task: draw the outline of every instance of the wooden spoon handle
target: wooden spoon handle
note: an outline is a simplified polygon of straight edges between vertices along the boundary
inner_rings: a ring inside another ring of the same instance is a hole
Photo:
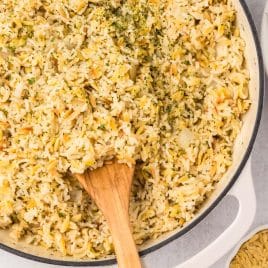
[[[132,235],[131,229],[129,223],[128,216],[123,208],[118,209],[118,202],[113,212],[115,216],[111,219],[110,217],[106,215],[107,220],[110,227],[116,254],[119,268],[142,268],[140,261],[136,246],[134,241]]]

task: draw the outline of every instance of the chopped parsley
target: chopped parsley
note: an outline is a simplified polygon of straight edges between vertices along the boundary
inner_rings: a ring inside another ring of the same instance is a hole
[[[36,79],[34,78],[30,78],[29,80],[28,78],[28,82],[31,86],[32,85],[35,83]]]
[[[106,130],[106,128],[104,124],[101,124],[98,128],[102,130]]]

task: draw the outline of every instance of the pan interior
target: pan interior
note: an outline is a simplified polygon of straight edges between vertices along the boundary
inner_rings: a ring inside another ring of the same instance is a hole
[[[260,94],[259,93],[260,88],[259,73],[260,68],[258,58],[256,45],[250,24],[242,6],[240,2],[234,0],[233,3],[237,12],[237,22],[239,25],[241,31],[241,35],[246,43],[245,55],[247,64],[250,74],[250,81],[249,85],[250,89],[250,96],[252,104],[250,109],[243,119],[244,123],[241,132],[237,138],[234,148],[233,159],[233,164],[222,179],[213,193],[207,200],[197,214],[195,218],[181,229],[177,229],[169,233],[162,236],[158,239],[143,246],[142,250],[149,250],[175,235],[178,236],[184,232],[194,221],[202,216],[221,194],[228,185],[231,182],[237,171],[238,167],[243,160],[250,144],[252,136],[255,130],[255,124],[257,117],[259,104],[261,100],[259,98]],[[3,245],[17,250],[24,253],[52,260],[67,261],[75,262],[76,260],[70,257],[64,257],[52,251],[46,250],[40,247],[28,245],[22,241],[14,243],[7,234],[7,231],[1,230],[0,233],[0,240]],[[104,260],[102,259],[102,260],[90,262],[96,264]],[[89,260],[83,260],[84,263],[89,263]],[[113,256],[106,259],[105,260],[109,260],[113,259]],[[77,260],[80,264],[82,260]]]

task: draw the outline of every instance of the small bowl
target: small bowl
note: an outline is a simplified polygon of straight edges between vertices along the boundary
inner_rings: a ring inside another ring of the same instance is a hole
[[[234,258],[238,253],[243,244],[247,242],[249,240],[255,235],[260,232],[266,230],[268,230],[268,225],[263,225],[256,228],[243,238],[237,245],[229,256],[226,263],[226,268],[229,268],[231,263]]]

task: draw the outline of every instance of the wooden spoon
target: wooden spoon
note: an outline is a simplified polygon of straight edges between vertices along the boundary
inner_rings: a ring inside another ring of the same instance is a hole
[[[75,174],[76,177],[95,202],[104,215],[109,225],[112,236],[119,268],[141,268],[141,264],[135,243],[133,239],[131,230],[130,228],[128,212],[130,192],[134,170],[134,167],[131,168],[124,164],[114,162],[110,164],[106,164],[102,167],[92,171],[88,170],[83,174]]]

